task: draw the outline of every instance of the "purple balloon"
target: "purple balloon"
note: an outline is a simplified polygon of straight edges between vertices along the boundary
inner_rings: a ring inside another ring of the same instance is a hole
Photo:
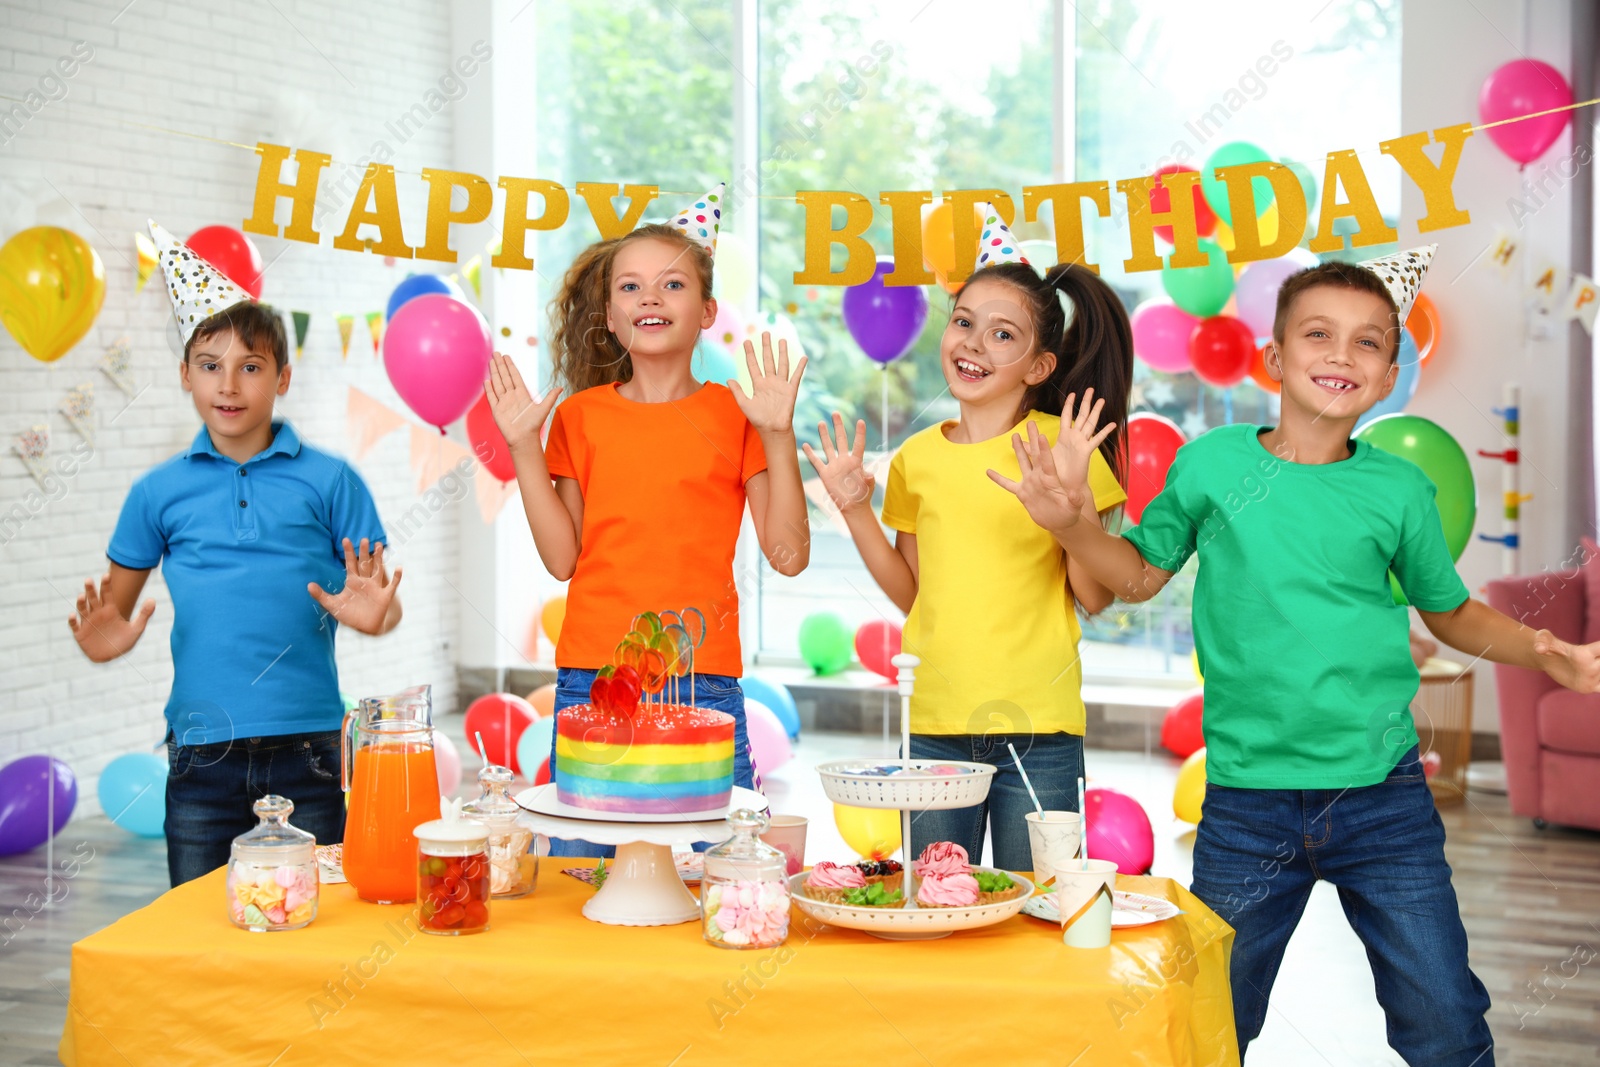
[[[926,321],[929,308],[926,296],[921,286],[887,287],[882,277],[894,269],[892,257],[880,257],[871,280],[846,289],[842,299],[843,320],[852,336],[867,356],[880,364],[887,365],[907,353],[919,336]]]
[[[1236,316],[1248,326],[1256,338],[1264,338],[1272,335],[1278,293],[1284,281],[1292,275],[1305,268],[1303,264],[1287,258],[1251,262],[1239,275],[1235,288]]]
[[[74,773],[64,762],[45,755],[33,755],[17,759],[0,768],[0,855],[11,855],[28,851],[43,844],[63,828],[75,807],[77,795],[77,783]],[[48,792],[53,782],[54,796],[53,821]]]

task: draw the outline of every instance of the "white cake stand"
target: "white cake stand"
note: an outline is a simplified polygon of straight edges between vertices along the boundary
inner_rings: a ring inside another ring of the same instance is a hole
[[[523,826],[551,837],[617,846],[616,858],[607,862],[606,882],[582,908],[584,916],[599,923],[628,926],[670,925],[699,920],[700,904],[685,888],[673,862],[672,847],[724,841],[729,835],[726,812],[746,807],[758,811],[768,808],[767,798],[752,790],[735,786],[726,811],[688,813],[682,821],[629,821],[633,816],[572,808],[559,803],[554,783],[523,790],[516,799],[525,810],[518,818]]]

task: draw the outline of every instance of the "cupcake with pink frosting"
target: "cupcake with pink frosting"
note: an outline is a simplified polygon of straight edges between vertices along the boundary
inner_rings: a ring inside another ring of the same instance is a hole
[[[1014,899],[1023,892],[1023,887],[1002,872],[974,871],[964,848],[951,842],[935,842],[925,848],[913,867],[919,882],[916,898],[918,906],[927,908],[966,907],[988,904]]]
[[[845,895],[851,889],[866,888],[867,880],[861,869],[853,865],[844,865],[823,861],[816,864],[809,873],[803,885],[806,896],[816,900],[831,903],[843,903]]]

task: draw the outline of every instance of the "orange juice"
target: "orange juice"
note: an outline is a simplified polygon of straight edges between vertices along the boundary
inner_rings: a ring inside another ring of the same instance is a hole
[[[363,745],[356,750],[343,852],[344,873],[361,899],[383,903],[413,901],[416,891],[416,841],[412,831],[421,823],[440,818],[440,793],[434,753],[431,743],[415,741],[380,741]]]

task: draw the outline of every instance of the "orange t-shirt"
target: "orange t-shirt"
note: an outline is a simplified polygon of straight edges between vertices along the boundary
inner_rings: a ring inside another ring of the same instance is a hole
[[[708,383],[682,401],[640,404],[621,397],[615,384],[582,390],[556,407],[544,452],[551,476],[576,478],[584,499],[581,549],[567,593],[567,609],[556,651],[557,666],[596,670],[609,662],[637,613],[698,608],[706,619],[706,636],[694,659],[695,672],[740,677],[742,665],[733,559],[745,505],[745,482],[768,467],[760,439],[726,386]]]

